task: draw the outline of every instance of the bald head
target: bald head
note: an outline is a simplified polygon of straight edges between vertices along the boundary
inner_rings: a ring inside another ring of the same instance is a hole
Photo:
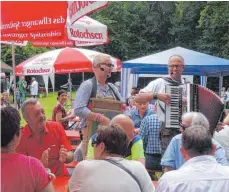
[[[129,116],[122,114],[120,114],[116,116],[111,120],[110,124],[116,125],[114,124],[116,124],[120,126],[126,133],[130,141],[131,140],[132,140],[134,136],[133,137],[134,129],[134,124],[132,120]]]

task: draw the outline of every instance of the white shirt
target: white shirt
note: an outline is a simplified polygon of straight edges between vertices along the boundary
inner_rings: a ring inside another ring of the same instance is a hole
[[[229,126],[227,125],[223,127],[225,128],[218,132],[215,132],[213,138],[221,144],[224,148],[226,152],[228,164],[229,162]]]
[[[38,95],[38,82],[37,81],[33,81],[31,85],[31,95]]]
[[[157,192],[213,192],[229,192],[229,166],[223,166],[217,163],[214,157],[209,155],[205,155],[203,156],[199,156],[188,160],[180,169],[168,172],[163,175],[159,181],[159,185],[156,191]]]
[[[155,80],[150,82],[146,87],[140,90],[140,92],[145,93],[143,92],[147,93],[151,93],[149,92],[156,93],[166,93],[166,89],[165,91],[166,85],[170,85],[170,83],[166,81],[162,78],[159,78]],[[165,103],[159,100],[157,100],[156,103],[157,107],[157,111],[158,119],[162,122],[166,121],[165,120],[165,115],[161,109],[159,105],[159,103],[164,110],[165,108]],[[181,85],[178,87],[186,88],[186,85]]]
[[[69,182],[69,191],[72,192],[141,192],[137,183],[127,172],[116,166],[106,161],[102,160],[86,160],[79,163],[74,170],[71,178]],[[135,175],[139,182],[141,186],[143,192],[154,192],[155,188],[144,166],[140,162],[127,160],[120,158],[112,158],[119,161],[123,166],[129,170]]]

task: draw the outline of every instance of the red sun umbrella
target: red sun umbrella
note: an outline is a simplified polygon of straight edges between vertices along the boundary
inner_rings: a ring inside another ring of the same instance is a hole
[[[100,52],[85,49],[77,48],[64,48],[62,49],[58,49],[40,54],[33,57],[16,66],[16,74],[20,76],[21,75],[43,75],[55,73],[62,74],[80,72],[91,72],[93,71],[92,66],[93,57],[98,54],[100,54]],[[120,60],[113,57],[111,57],[112,62],[115,66],[112,72],[116,72],[121,70],[121,62]]]
[[[76,21],[83,16],[107,5],[107,1],[100,2],[94,1],[88,1],[84,2],[78,1],[69,1],[71,2],[63,1],[42,1],[44,2],[36,1],[25,1],[19,2],[13,1],[11,2],[1,2],[1,39],[4,40],[45,40],[55,40],[63,38],[66,28],[67,13],[69,14],[70,24],[72,24]]]

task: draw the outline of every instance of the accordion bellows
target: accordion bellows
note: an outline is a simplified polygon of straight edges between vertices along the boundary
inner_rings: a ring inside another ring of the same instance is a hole
[[[224,105],[219,96],[209,89],[197,84],[188,84],[186,85],[186,89],[184,92],[183,88],[175,86],[166,86],[166,93],[170,94],[171,98],[171,103],[170,105],[166,105],[165,115],[165,119],[166,127],[177,128],[179,128],[179,124],[181,120],[181,115],[185,112],[189,112],[193,111],[200,112],[204,114],[208,120],[210,125],[210,130],[212,134],[213,134],[219,120],[222,114],[224,107]],[[186,110],[182,110],[184,109],[184,107],[182,103],[182,98],[184,95],[187,99],[187,105]],[[174,111],[175,112],[179,115],[174,115]],[[187,94],[183,95],[185,91],[186,93]]]
[[[217,95],[212,91],[200,85],[198,85],[198,89],[199,95],[198,97],[199,101],[199,112],[203,113],[207,118],[209,122],[210,126],[210,131],[213,133],[222,114],[224,107],[224,105],[219,96]]]

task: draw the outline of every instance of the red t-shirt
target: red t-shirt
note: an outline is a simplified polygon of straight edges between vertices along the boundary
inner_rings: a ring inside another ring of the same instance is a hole
[[[25,154],[25,155],[34,157],[40,160],[43,152],[44,151],[49,148],[52,150],[50,150],[48,168],[50,168],[52,173],[53,173],[57,176],[69,175],[67,170],[64,164],[59,161],[59,151],[62,145],[69,151],[73,150],[66,135],[65,131],[62,126],[59,122],[46,122],[46,124],[44,132],[42,136],[41,142],[38,141],[36,137],[34,137],[28,125],[27,125],[22,129],[21,134],[21,140],[16,150],[19,153]]]
[[[52,121],[56,121],[56,115],[57,113],[61,113],[62,114],[62,118],[66,117],[67,115],[65,110],[64,107],[63,107],[59,104],[58,104],[54,107],[52,117]],[[68,125],[68,121],[64,122],[61,123],[64,128],[64,129],[68,129],[69,128]]]
[[[1,156],[1,191],[4,192],[17,192],[15,191],[25,192],[40,191],[44,189],[49,183],[50,182],[48,176],[47,172],[46,172],[44,167],[37,158],[29,157],[16,153],[2,153]]]

